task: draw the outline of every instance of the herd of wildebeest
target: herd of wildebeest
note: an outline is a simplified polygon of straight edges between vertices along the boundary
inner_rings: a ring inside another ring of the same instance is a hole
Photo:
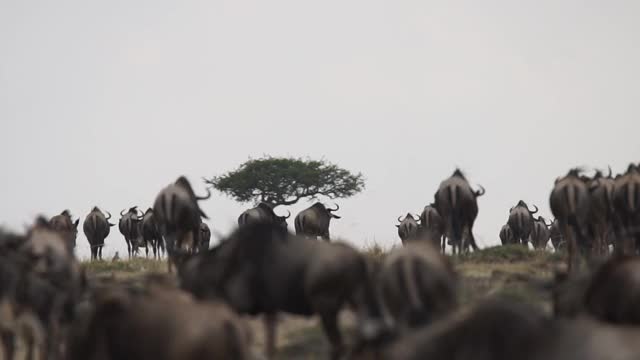
[[[276,352],[276,327],[280,313],[319,317],[330,346],[330,358],[369,359],[640,359],[640,230],[640,165],[631,164],[626,172],[615,177],[598,172],[590,178],[577,168],[555,181],[549,201],[555,220],[549,224],[521,200],[509,212],[508,221],[499,233],[503,244],[521,244],[543,250],[551,238],[554,248],[567,253],[567,266],[546,283],[536,282],[553,296],[553,317],[527,304],[496,298],[461,307],[459,297],[460,277],[444,247],[450,243],[454,255],[477,249],[472,230],[478,211],[477,198],[486,191],[473,189],[459,169],[441,183],[431,204],[418,217],[408,214],[397,226],[403,245],[377,258],[342,242],[330,240],[329,225],[335,211],[318,202],[295,217],[295,235],[287,230],[287,216],[278,216],[271,205],[263,203],[239,215],[237,228],[212,248],[209,243],[211,232],[202,219],[208,218],[197,203],[211,196],[197,196],[185,176],[161,189],[148,211],[139,214],[136,206],[122,212],[118,227],[126,241],[130,258],[142,247],[151,246],[154,256],[167,252],[168,274],[145,274],[143,283],[89,274],[73,254],[78,225],[66,210],[50,219],[39,217],[22,235],[0,229],[0,358],[13,359],[20,353],[29,359],[170,360],[272,358]],[[91,259],[102,259],[102,248],[112,226],[111,215],[95,207],[87,216],[82,227],[91,246]],[[243,316],[264,315],[266,348],[257,355],[250,345],[253,338]],[[337,315],[346,308],[355,314],[354,329],[345,340]]]

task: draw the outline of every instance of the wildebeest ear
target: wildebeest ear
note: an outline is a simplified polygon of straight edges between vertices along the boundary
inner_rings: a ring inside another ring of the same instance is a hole
[[[398,228],[401,226],[396,224],[395,226]]]
[[[77,228],[79,224],[79,219],[77,219],[73,224],[75,229],[76,228]]]
[[[333,215],[332,213],[332,217],[336,219],[341,219],[341,216]]]
[[[108,225],[111,227],[116,225],[117,224],[113,224],[109,222],[108,221]]]

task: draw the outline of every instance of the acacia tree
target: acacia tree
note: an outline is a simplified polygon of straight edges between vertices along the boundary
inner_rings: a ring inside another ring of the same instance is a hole
[[[350,197],[362,191],[365,186],[363,175],[359,173],[355,174],[323,160],[305,160],[297,158],[280,158],[267,156],[259,159],[251,159],[244,163],[237,169],[211,179],[204,179],[206,183],[211,185],[217,190],[231,197],[240,202],[264,202],[273,206],[294,204],[304,198],[316,198],[321,195],[332,199]]]

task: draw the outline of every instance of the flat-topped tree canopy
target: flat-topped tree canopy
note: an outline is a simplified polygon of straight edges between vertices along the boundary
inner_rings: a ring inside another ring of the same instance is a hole
[[[284,205],[292,205],[305,198],[315,198],[322,196],[332,199],[350,197],[362,191],[365,185],[362,173],[353,174],[350,172],[324,160],[316,160],[267,156],[259,159],[250,159],[244,163],[237,169],[210,179],[204,179],[206,183],[211,185],[217,190],[222,192],[240,202],[264,202],[273,206]]]

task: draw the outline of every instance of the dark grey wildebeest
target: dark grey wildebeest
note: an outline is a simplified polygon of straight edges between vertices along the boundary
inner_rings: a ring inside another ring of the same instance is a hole
[[[140,228],[139,224],[144,214],[138,215],[137,205],[126,210],[126,208],[120,212],[121,217],[119,221],[119,231],[124,236],[128,251],[129,259],[133,256],[137,249],[140,238]]]
[[[209,227],[205,222],[201,222],[200,231],[201,229],[201,237],[198,251],[205,251],[209,249],[211,236],[211,231]]]
[[[424,208],[420,216],[420,230],[422,234],[421,237],[425,237],[432,240],[436,246],[440,247],[443,254],[445,251],[445,239],[444,235],[445,231],[445,225],[443,220],[437,209],[435,207],[433,203]]]
[[[550,239],[550,231],[549,226],[552,225],[551,223],[547,224],[545,219],[541,215],[538,218],[534,220],[530,237],[532,245],[534,249],[545,250]]]
[[[194,255],[178,268],[182,287],[202,299],[215,298],[225,300],[237,313],[254,315],[265,314],[267,335],[265,343],[268,357],[272,358],[275,348],[275,315],[281,311],[304,316],[319,315],[326,335],[331,343],[333,358],[337,358],[342,354],[343,342],[338,322],[338,314],[345,305],[352,305],[359,318],[358,328],[363,336],[376,336],[384,327],[381,317],[381,311],[370,276],[366,256],[345,243],[319,241],[290,234],[279,225],[258,223],[240,227],[231,235],[214,248]]]
[[[504,224],[506,225],[503,225],[500,231],[499,235],[501,242],[502,245],[516,244],[518,242],[517,241],[510,226],[508,224]]]
[[[609,176],[604,176],[599,170],[595,175],[588,183],[591,200],[588,225],[589,235],[593,240],[593,250],[595,255],[601,255],[608,254],[609,243],[610,241],[609,236],[612,232],[614,219],[613,197],[615,182],[612,176],[611,168],[609,168]]]
[[[286,229],[288,225],[286,220],[291,216],[289,211],[287,216],[280,216],[274,213],[274,209],[275,205],[263,202],[261,202],[255,207],[244,211],[238,218],[238,226],[244,226],[250,224],[262,223],[271,224],[276,224]]]
[[[453,249],[453,253],[468,251],[469,244],[474,250],[478,250],[473,234],[473,226],[478,213],[477,197],[484,195],[485,191],[480,185],[480,190],[474,191],[460,170],[456,169],[451,177],[441,182],[439,188],[435,194],[435,200],[434,205],[445,222],[446,236],[450,239]]]
[[[58,215],[53,216],[50,220],[49,223],[52,229],[60,234],[63,239],[64,239],[68,249],[71,253],[75,248],[79,222],[79,218],[74,222],[71,217],[69,210],[64,210]]]
[[[313,238],[320,237],[326,241],[330,241],[330,233],[329,228],[331,219],[340,219],[341,217],[332,213],[340,209],[337,203],[335,209],[328,208],[319,201],[310,207],[300,212],[296,217],[294,222],[295,226],[296,234]]]
[[[181,176],[174,183],[169,185],[160,191],[155,200],[153,208],[160,231],[165,241],[166,248],[168,255],[168,267],[171,272],[171,263],[178,264],[182,259],[182,254],[187,253],[192,253],[196,251],[196,246],[201,243],[201,227],[202,218],[208,219],[207,215],[200,209],[198,201],[205,200],[211,196],[211,192],[207,188],[207,195],[202,197],[196,196],[194,191],[186,177]]]
[[[151,245],[153,253],[154,258],[158,257],[160,250],[164,250],[164,241],[162,237],[152,208],[148,208],[145,212],[139,224],[140,232],[139,236],[141,237],[146,251],[146,255],[148,256],[148,249],[147,245]]]
[[[577,270],[578,255],[580,250],[586,252],[590,247],[589,241],[587,235],[587,225],[590,203],[590,197],[587,185],[580,177],[580,169],[572,169],[562,178],[557,179],[550,196],[550,207],[553,214],[558,221],[560,230],[567,244],[568,255],[567,260],[569,272]]]
[[[396,225],[398,229],[398,234],[403,244],[409,241],[416,240],[419,234],[419,225],[416,219],[412,214],[408,213],[407,214],[404,219],[398,218],[398,222],[401,223]]]
[[[529,210],[528,205],[521,199],[516,205],[510,209],[508,220],[508,224],[512,230],[516,242],[526,246],[533,228],[534,219],[532,215],[538,212],[538,208],[534,205],[535,211]]]
[[[620,245],[616,247],[616,251],[625,254],[636,254],[640,245],[640,166],[631,164],[623,175],[616,178],[615,181],[613,195],[613,206],[615,210],[615,220],[616,238]]]
[[[566,246],[562,233],[560,230],[558,222],[556,218],[552,223],[549,229],[550,231],[550,237],[552,245],[553,246],[555,251],[559,251],[560,250]]]
[[[392,250],[383,260],[380,270],[376,279],[387,315],[393,320],[389,323],[395,323],[395,328],[401,331],[406,328],[422,326],[446,314],[457,306],[457,278],[453,266],[449,261],[449,258],[440,253],[440,246],[433,246],[432,240],[423,242],[411,242],[402,247]]]
[[[110,227],[115,226],[115,224],[110,223],[111,216],[110,212],[106,212],[108,216],[106,216],[96,205],[87,216],[83,224],[83,230],[91,248],[91,260],[99,259],[102,260],[102,251],[106,237],[110,234]]]

